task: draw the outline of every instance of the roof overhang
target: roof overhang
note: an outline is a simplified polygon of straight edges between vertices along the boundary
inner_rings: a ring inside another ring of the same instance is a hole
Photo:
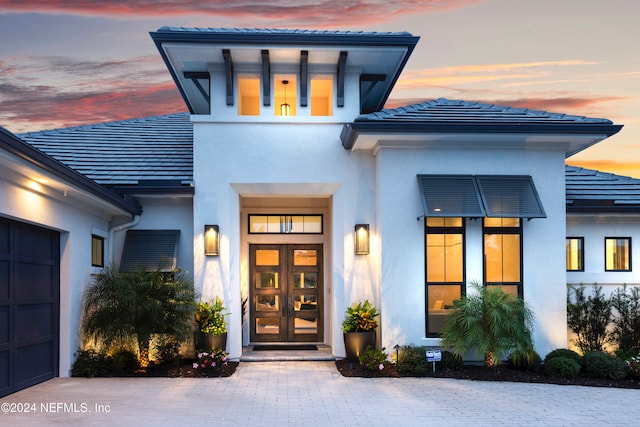
[[[18,185],[40,193],[49,197],[64,198],[69,202],[74,201],[86,206],[91,206],[104,214],[119,216],[123,215],[128,216],[140,214],[142,210],[135,201],[122,198],[70,168],[26,143],[0,126],[0,168],[4,177]]]
[[[265,66],[273,72],[280,70],[303,70],[322,69],[335,71],[338,75],[342,71],[357,70],[361,76],[361,92],[366,92],[366,96],[361,97],[361,112],[366,113],[381,110],[419,38],[407,33],[378,33],[325,31],[208,29],[164,27],[150,33],[184,100],[192,114],[209,114],[209,73],[213,70],[224,70],[227,74],[227,99],[233,92],[233,70],[254,68],[262,73]]]
[[[567,158],[618,132],[623,127],[619,125],[593,124],[506,123],[432,122],[417,122],[356,122],[344,125],[340,137],[344,148],[351,151],[360,150],[369,150],[375,152],[382,148],[472,148],[476,147],[487,148],[514,148],[563,149]]]

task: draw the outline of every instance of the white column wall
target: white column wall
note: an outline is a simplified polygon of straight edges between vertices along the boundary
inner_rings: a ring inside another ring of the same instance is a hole
[[[544,219],[523,220],[523,261],[524,295],[536,315],[534,342],[539,353],[545,354],[554,348],[566,346],[565,265],[564,249],[565,227],[564,152],[558,151],[407,149],[381,149],[377,156],[378,231],[381,236],[381,296],[382,346],[392,349],[394,345],[419,344],[425,341],[425,260],[423,220],[415,220],[423,212],[416,174],[493,174],[531,175],[547,215]],[[466,281],[482,280],[482,221],[467,221]]]
[[[272,123],[268,126],[256,123],[208,123],[196,122],[194,126],[194,178],[196,191],[194,201],[194,280],[197,288],[206,299],[219,295],[231,313],[228,319],[228,350],[232,358],[240,357],[242,351],[241,328],[241,274],[248,269],[248,261],[240,257],[240,195],[232,184],[261,184],[254,186],[260,193],[243,195],[277,195],[281,197],[314,196],[308,191],[317,191],[315,195],[325,197],[332,196],[332,224],[324,224],[332,238],[331,259],[325,261],[331,264],[332,276],[324,279],[330,287],[330,300],[332,330],[324,333],[337,355],[344,355],[340,328],[346,307],[353,301],[363,298],[374,298],[378,301],[378,274],[375,249],[370,257],[354,257],[353,252],[353,232],[355,223],[375,223],[374,158],[368,153],[350,153],[343,149],[339,139],[341,124],[320,124]],[[203,229],[205,224],[219,224],[221,238],[220,257],[205,257],[203,249]],[[322,193],[322,188],[333,193]]]

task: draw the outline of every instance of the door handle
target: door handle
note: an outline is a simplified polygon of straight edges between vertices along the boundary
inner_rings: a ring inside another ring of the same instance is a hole
[[[291,297],[288,297],[288,312],[290,317],[293,316],[293,312],[292,301]]]

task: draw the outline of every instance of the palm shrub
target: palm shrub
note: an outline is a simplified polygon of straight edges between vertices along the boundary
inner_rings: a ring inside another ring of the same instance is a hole
[[[585,295],[586,286],[582,285],[578,287],[569,286],[569,291],[567,295],[567,318],[568,326],[576,335],[574,342],[580,351],[584,353],[588,351],[603,351],[604,345],[608,340],[607,327],[611,321],[612,309],[611,301],[603,294],[601,286],[593,286],[593,295]]]
[[[147,367],[149,362],[149,344],[153,334],[164,334],[174,337],[177,341],[186,339],[191,331],[191,319],[194,307],[194,293],[193,284],[178,270],[168,273],[157,271],[150,272],[140,271],[132,273],[121,273],[111,269],[106,269],[95,277],[94,282],[87,290],[84,296],[82,330],[85,340],[93,340],[97,345],[108,348],[133,341],[137,342],[141,367]]]
[[[442,344],[446,347],[450,347],[455,356],[462,357],[471,350],[476,349],[484,356],[485,366],[492,367],[501,364],[501,357],[512,351],[518,351],[531,357],[533,353],[532,333],[534,314],[523,299],[504,292],[501,287],[495,286],[486,287],[474,282],[471,287],[476,291],[453,302],[453,307],[451,312],[447,317],[442,330]]]
[[[640,354],[640,287],[627,288],[626,285],[622,288],[618,288],[612,295],[611,300],[612,307],[616,310],[617,314],[613,319],[613,329],[611,333],[611,340],[617,347],[617,354],[624,356],[635,356]]]

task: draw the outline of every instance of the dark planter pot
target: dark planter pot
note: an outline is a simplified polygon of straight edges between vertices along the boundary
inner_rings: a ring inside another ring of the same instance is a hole
[[[347,332],[343,333],[345,347],[347,359],[350,363],[358,363],[360,354],[362,354],[368,346],[375,348],[376,342],[376,333],[375,329],[370,331],[358,332]]]
[[[221,349],[226,352],[227,333],[219,335],[211,335],[198,332],[197,335],[196,347],[201,350],[210,351],[215,348]]]

